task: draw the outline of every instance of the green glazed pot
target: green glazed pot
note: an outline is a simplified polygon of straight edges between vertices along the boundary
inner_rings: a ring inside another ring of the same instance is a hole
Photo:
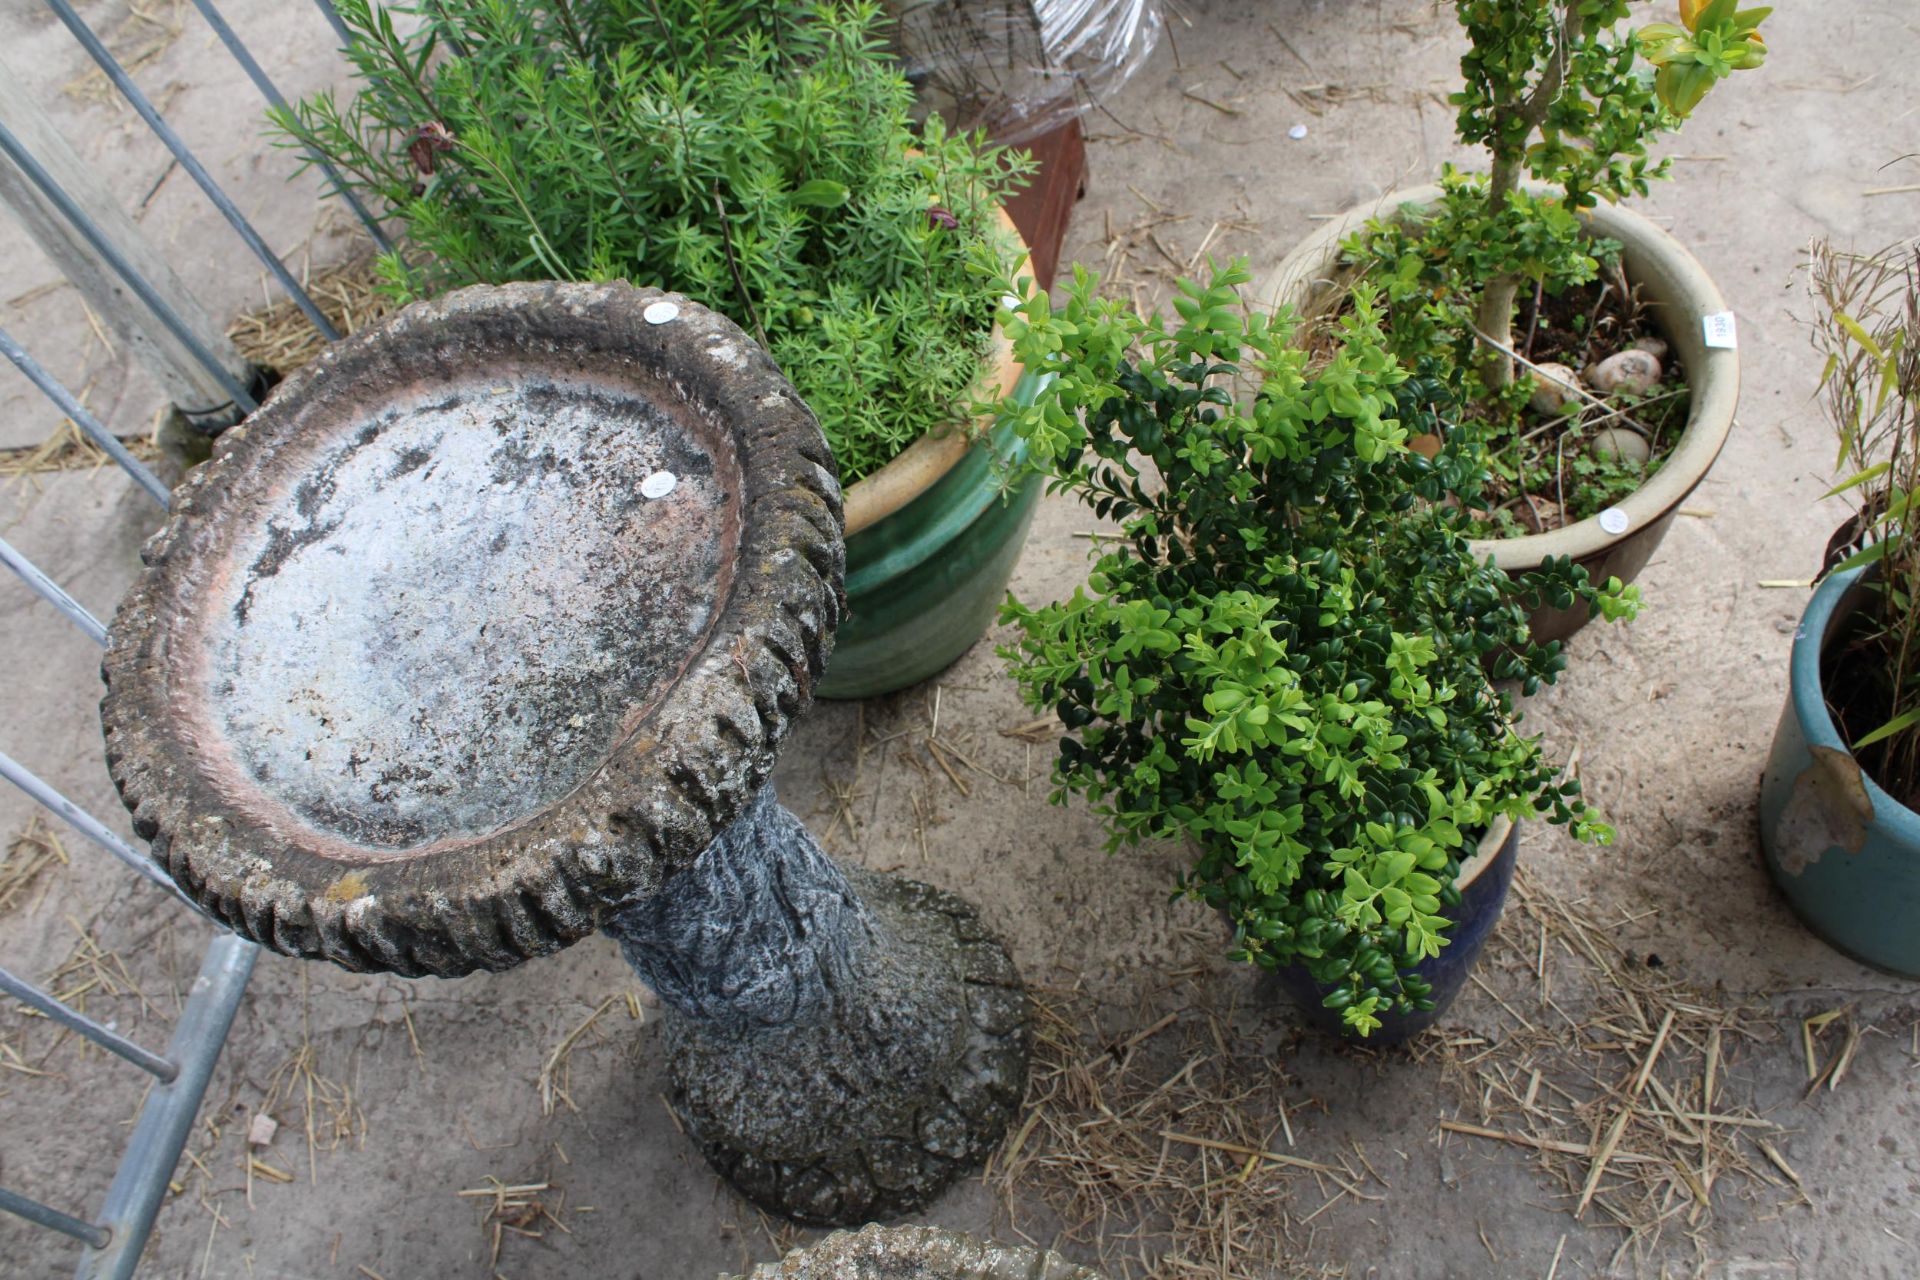
[[[818,697],[854,700],[893,692],[924,680],[952,664],[982,636],[995,619],[1020,554],[1043,486],[1035,475],[1004,496],[995,477],[994,456],[1014,465],[1026,459],[1026,444],[1004,425],[970,447],[930,486],[892,514],[846,537],[848,605]],[[1033,379],[1022,377],[1014,395],[1030,400]]]
[[[1828,576],[1810,601],[1792,648],[1789,693],[1762,782],[1760,806],[1761,843],[1767,869],[1803,922],[1824,941],[1857,960],[1907,976],[1920,976],[1920,817],[1894,800],[1860,768],[1829,716],[1821,678],[1821,655],[1843,621],[1870,599],[1859,569]]]

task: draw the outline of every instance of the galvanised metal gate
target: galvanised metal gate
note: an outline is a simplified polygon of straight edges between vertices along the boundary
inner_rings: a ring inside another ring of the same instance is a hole
[[[253,969],[259,949],[208,919],[213,935],[167,1048],[159,1053],[135,1043],[0,967],[0,990],[154,1077],[102,1207],[87,1217],[41,1203],[15,1190],[0,1187],[0,1208],[81,1242],[85,1249],[75,1274],[85,1280],[133,1275]],[[256,395],[133,260],[18,135],[23,123],[0,112],[0,154],[60,225],[89,268],[121,283],[204,373],[203,383],[225,392],[225,404],[191,406],[199,414],[226,412],[230,421],[257,408]],[[330,341],[338,336],[326,317],[93,31],[77,15],[68,0],[45,2],[313,324]],[[11,757],[0,753],[0,775],[187,909],[207,919],[152,861]],[[0,351],[165,511],[170,490],[111,434],[2,327]],[[106,644],[106,627],[2,538],[0,562],[98,644]],[[285,100],[210,0],[192,0],[202,17],[272,105]],[[337,193],[345,198],[381,248],[389,247],[378,223],[324,163],[315,158]],[[351,36],[328,0],[315,0],[344,45]]]

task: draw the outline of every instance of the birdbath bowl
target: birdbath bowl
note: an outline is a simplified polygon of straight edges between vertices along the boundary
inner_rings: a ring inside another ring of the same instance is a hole
[[[140,834],[185,891],[238,932],[280,952],[414,977],[502,969],[605,930],[665,1002],[676,1110],[713,1165],[758,1203],[808,1222],[843,1223],[915,1208],[991,1149],[1018,1103],[1026,1066],[1027,1007],[1007,955],[965,903],[922,885],[840,869],[775,800],[768,779],[782,742],[824,668],[842,605],[840,490],[820,428],[769,359],[731,322],[676,295],[618,285],[525,284],[462,290],[341,343],[285,383],[184,487],[111,631],[102,714],[110,770]]]

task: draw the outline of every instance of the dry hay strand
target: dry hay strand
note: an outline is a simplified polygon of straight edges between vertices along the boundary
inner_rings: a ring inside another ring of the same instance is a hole
[[[1139,1029],[1118,1037],[1103,1033],[1091,1003],[1076,993],[1034,991],[1035,1041],[1025,1118],[989,1166],[987,1176],[1013,1231],[1025,1236],[1014,1214],[1017,1200],[1036,1195],[1063,1223],[1062,1237],[1086,1248],[1114,1280],[1159,1280],[1203,1276],[1224,1280],[1272,1280],[1277,1276],[1342,1275],[1343,1269],[1311,1269],[1303,1260],[1313,1241],[1309,1219],[1343,1197],[1382,1198],[1364,1189],[1371,1172],[1294,1154],[1283,1079],[1270,1060],[1237,1049],[1222,1028],[1223,1015],[1196,1005],[1207,988],[1184,983],[1188,995],[1157,1019],[1144,1007],[1133,1018]],[[1308,1204],[1314,1211],[1296,1221],[1291,1209]]]
[[[99,1007],[97,1001],[131,998],[139,1003],[128,1013],[154,1014],[154,1006],[117,951],[102,944],[88,927],[70,914],[62,917],[76,937],[67,955],[39,984],[49,995],[75,1011],[105,1022],[109,1029],[116,1029],[115,1016]],[[31,1077],[59,1074],[48,1066],[70,1040],[83,1060],[94,1054],[105,1056],[109,1053],[35,1009],[9,1002],[18,1018],[19,1041],[0,1049],[0,1067]],[[49,1027],[54,1034],[30,1063],[22,1051],[25,1029],[36,1024]]]
[[[319,355],[329,344],[292,300],[283,299],[241,315],[229,326],[228,336],[241,355],[251,363],[284,378]],[[312,273],[302,284],[321,311],[344,336],[365,328],[398,308],[381,290],[376,257],[366,254]]]
[[[102,33],[101,40],[129,75],[159,58],[171,48],[183,32],[182,0],[174,0],[169,4],[150,0],[144,5],[132,0],[126,0],[127,16],[109,32]],[[94,65],[63,86],[63,93],[85,106],[106,106],[123,113],[131,110],[104,72]],[[101,25],[94,21],[93,26],[97,32]]]
[[[91,470],[117,465],[109,455],[89,438],[69,419],[62,419],[60,425],[38,445],[0,450],[0,478],[16,483],[30,476],[56,471]],[[161,457],[159,446],[150,438],[122,439],[123,444],[137,460],[151,464]]]
[[[1717,1206],[1729,1192],[1744,1199],[1812,1203],[1776,1147],[1783,1128],[1757,1112],[1729,1074],[1746,1048],[1776,1037],[1769,1010],[1694,989],[1624,951],[1611,929],[1534,882],[1523,867],[1516,875],[1511,901],[1474,983],[1500,1006],[1513,1028],[1495,1039],[1430,1037],[1414,1047],[1421,1060],[1436,1059],[1459,1100],[1453,1115],[1440,1120],[1443,1143],[1455,1135],[1519,1147],[1562,1189],[1574,1218],[1623,1232],[1611,1266],[1631,1252],[1640,1268],[1649,1266],[1669,1231],[1681,1231],[1698,1251]]]
[[[351,1079],[337,1080],[324,1074],[315,1045],[304,1033],[300,1045],[272,1071],[258,1114],[273,1116],[281,1109],[298,1105],[308,1152],[309,1180],[317,1182],[317,1153],[337,1149],[344,1141],[364,1138],[367,1123],[354,1094]]]
[[[22,902],[39,881],[42,873],[52,865],[68,866],[69,860],[58,833],[44,822],[42,816],[36,812],[23,830],[8,846],[0,862],[0,914],[10,912]]]
[[[1107,213],[1103,229],[1099,296],[1129,302],[1144,315],[1159,312],[1170,298],[1172,286],[1180,279],[1200,277],[1207,259],[1222,261],[1234,256],[1228,246],[1260,230],[1260,224],[1243,209],[1242,214],[1212,221],[1191,251],[1176,246],[1179,238],[1173,228],[1192,221],[1193,216],[1158,204],[1136,188],[1128,188],[1149,211],[1117,227],[1111,213]]]
[[[572,1075],[572,1054],[584,1041],[590,1046],[605,1039],[599,1024],[603,1015],[618,1002],[623,1002],[630,1020],[637,1023],[644,1022],[644,999],[638,990],[630,990],[603,999],[587,1016],[568,1031],[547,1055],[536,1081],[543,1116],[553,1116],[560,1105],[577,1114],[581,1110],[571,1097]]]
[[[489,1174],[484,1180],[484,1185],[456,1191],[460,1198],[481,1202],[483,1208],[481,1224],[487,1239],[490,1259],[489,1270],[498,1271],[503,1246],[509,1236],[537,1240],[544,1239],[549,1228],[570,1235],[571,1231],[561,1217],[566,1211],[566,1190],[554,1183],[550,1163],[542,1172],[509,1183]]]
[[[356,1099],[353,1086],[354,1069],[350,1052],[346,1079],[335,1079],[325,1073],[310,1031],[310,981],[307,972],[302,971],[302,1009],[300,1042],[269,1076],[264,1097],[254,1113],[278,1120],[277,1111],[298,1106],[301,1117],[300,1129],[306,1141],[310,1182],[318,1183],[317,1153],[337,1149],[345,1140],[364,1141],[367,1127],[365,1117]]]
[[[117,997],[131,995],[137,998],[145,1012],[152,1013],[153,1008],[144,991],[135,981],[118,951],[102,945],[90,930],[70,914],[63,918],[77,936],[66,958],[48,977],[44,987],[55,999],[79,1012],[86,1013],[89,996]]]

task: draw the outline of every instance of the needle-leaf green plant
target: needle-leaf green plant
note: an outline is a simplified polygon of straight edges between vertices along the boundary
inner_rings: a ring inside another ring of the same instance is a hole
[[[1535,741],[1517,731],[1514,707],[1488,673],[1534,691],[1565,666],[1558,645],[1530,641],[1526,610],[1541,600],[1627,617],[1635,609],[1632,589],[1591,584],[1582,568],[1560,559],[1518,579],[1474,558],[1461,526],[1483,468],[1469,445],[1449,445],[1430,460],[1407,442],[1433,429],[1438,383],[1409,376],[1387,351],[1372,293],[1363,286],[1341,324],[1338,350],[1318,369],[1290,341],[1291,322],[1244,311],[1237,292],[1249,275],[1239,262],[1204,284],[1180,283],[1173,330],[1095,296],[1095,280],[1079,270],[1057,314],[1042,293],[1002,317],[1020,359],[1047,384],[1030,405],[1001,404],[1053,485],[1118,525],[1114,540],[1070,599],[1039,607],[1011,600],[1004,613],[1019,637],[1001,651],[1028,702],[1063,722],[1054,800],[1081,792],[1108,824],[1112,849],[1146,840],[1189,841],[1195,857],[1176,890],[1219,908],[1235,925],[1234,957],[1269,968],[1304,965],[1353,1034],[1366,1035],[1389,1013],[1431,1008],[1431,987],[1413,970],[1446,946],[1460,863],[1495,818],[1542,815],[1592,842],[1612,835]]]
[[[936,117],[914,128],[911,88],[884,47],[882,9],[874,0],[425,0],[411,8],[338,0],[357,88],[345,103],[325,92],[272,115],[285,143],[328,158],[350,183],[396,214],[406,231],[404,249],[381,264],[389,290],[403,301],[471,283],[537,278],[626,280],[676,290],[725,313],[761,338],[821,421],[847,483],[876,470],[924,432],[960,421],[987,350],[996,302],[990,279],[1011,268],[1016,244],[997,227],[995,208],[1030,169],[1028,160],[946,132]]]

